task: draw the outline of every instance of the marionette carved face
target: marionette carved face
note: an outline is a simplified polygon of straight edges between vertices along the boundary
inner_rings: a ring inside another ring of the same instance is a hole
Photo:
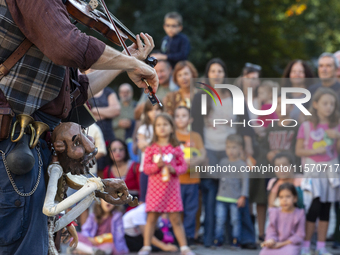
[[[93,142],[92,138],[85,135],[81,132],[81,128],[78,124],[69,122],[59,124],[54,130],[52,137],[52,142],[55,150],[57,154],[59,163],[63,168],[64,173],[81,174],[88,173],[90,167],[91,169],[95,163],[94,158],[98,151]]]

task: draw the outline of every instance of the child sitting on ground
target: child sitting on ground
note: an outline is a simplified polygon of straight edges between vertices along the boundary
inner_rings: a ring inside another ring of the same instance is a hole
[[[269,224],[266,231],[266,240],[260,245],[264,248],[260,251],[260,255],[299,255],[300,251],[305,235],[305,214],[303,209],[299,209],[295,207],[297,200],[297,193],[293,184],[289,183],[284,183],[279,187],[277,195],[279,198],[280,204],[280,208],[269,208]]]

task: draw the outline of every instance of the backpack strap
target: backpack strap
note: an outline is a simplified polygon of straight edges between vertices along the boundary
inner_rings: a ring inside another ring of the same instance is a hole
[[[11,68],[21,59],[33,44],[33,43],[26,38],[24,40],[10,56],[0,65],[0,79],[5,76],[9,73]]]

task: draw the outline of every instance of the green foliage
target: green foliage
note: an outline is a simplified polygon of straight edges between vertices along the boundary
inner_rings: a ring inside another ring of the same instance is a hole
[[[206,64],[212,57],[219,57],[226,61],[230,78],[238,76],[245,62],[251,62],[263,66],[263,77],[280,77],[285,66],[290,60],[298,58],[311,61],[316,59],[322,52],[327,51],[333,52],[340,49],[340,22],[339,18],[340,8],[340,0],[283,0],[279,1],[265,0],[175,0],[168,1],[150,0],[139,1],[131,0],[109,0],[107,4],[112,13],[129,28],[136,33],[143,31],[153,36],[158,50],[162,39],[165,34],[163,28],[163,18],[166,13],[172,11],[177,11],[182,14],[184,23],[183,33],[189,36],[192,48],[189,59],[194,63],[202,76]],[[305,4],[307,8],[299,15],[295,14],[290,16],[285,15],[287,11],[291,6]],[[89,29],[83,28],[86,32]]]

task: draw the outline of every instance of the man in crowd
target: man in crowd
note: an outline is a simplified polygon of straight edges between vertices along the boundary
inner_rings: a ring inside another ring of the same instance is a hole
[[[170,92],[170,85],[169,87],[170,82],[172,69],[170,64],[168,61],[164,60],[160,60],[156,66],[155,67],[159,81],[159,87],[157,92],[158,98],[162,101],[166,95]],[[148,100],[146,94],[142,94],[135,110],[135,120],[139,120],[143,111],[145,102]]]
[[[132,137],[135,124],[134,117],[134,110],[137,104],[137,103],[133,98],[133,89],[131,85],[127,83],[125,83],[120,85],[119,90],[119,99],[121,107],[120,114],[118,117],[114,118],[112,124],[113,122],[114,133],[116,137],[124,141],[127,139]]]
[[[321,54],[318,60],[318,75],[322,83],[318,83],[313,85],[309,88],[312,97],[316,91],[319,87],[327,87],[333,89],[340,97],[340,84],[338,80],[337,82],[337,70],[339,67],[339,61],[333,54],[326,52],[322,54]]]

